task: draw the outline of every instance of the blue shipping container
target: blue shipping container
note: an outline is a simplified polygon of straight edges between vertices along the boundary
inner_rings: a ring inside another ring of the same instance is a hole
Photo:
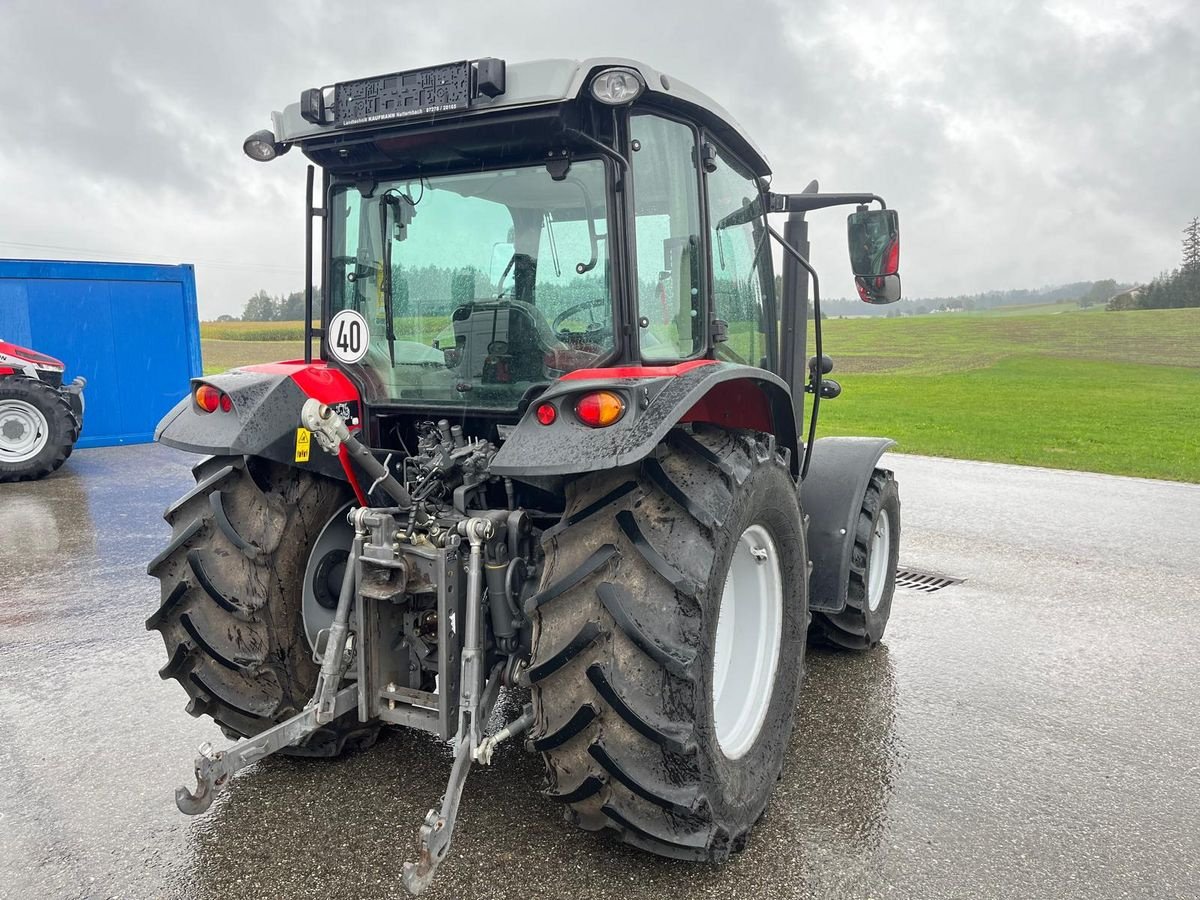
[[[80,375],[86,378],[84,425],[78,448],[152,441],[156,422],[189,392],[189,379],[201,376],[201,352],[193,266],[0,259],[0,338],[57,357],[66,364],[66,381]]]

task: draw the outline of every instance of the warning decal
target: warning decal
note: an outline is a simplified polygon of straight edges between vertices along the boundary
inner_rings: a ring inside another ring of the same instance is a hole
[[[301,427],[297,428],[295,447],[295,455],[294,459],[296,463],[308,462],[310,458],[311,440],[311,433],[307,428]]]

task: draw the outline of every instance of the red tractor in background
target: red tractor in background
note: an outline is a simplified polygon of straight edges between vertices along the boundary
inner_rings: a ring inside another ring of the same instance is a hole
[[[63,384],[65,364],[57,359],[0,339],[0,483],[39,479],[57,470],[71,454],[82,427],[84,408],[83,391],[86,381],[80,376],[68,385]]]

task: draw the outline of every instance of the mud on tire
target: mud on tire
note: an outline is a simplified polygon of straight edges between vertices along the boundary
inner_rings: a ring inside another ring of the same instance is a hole
[[[193,716],[210,715],[230,738],[253,735],[299,712],[312,695],[318,672],[303,630],[301,594],[307,561],[319,531],[348,498],[348,488],[334,481],[254,457],[227,456],[207,458],[192,469],[198,484],[163,514],[173,528],[169,545],[147,568],[161,583],[161,605],[146,621],[147,629],[161,632],[169,659],[159,676],[177,680],[191,698],[186,710]],[[378,725],[361,725],[353,712],[314,733],[306,742],[283,752],[312,756],[335,756],[344,749],[370,746],[378,733]]]
[[[794,482],[771,438],[696,426],[696,430],[678,429],[641,465],[584,476],[567,487],[567,508],[561,523],[544,536],[546,563],[540,589],[526,604],[534,620],[534,646],[529,675],[536,718],[529,741],[544,756],[549,784],[547,795],[565,804],[567,819],[588,830],[613,829],[625,842],[667,857],[720,861],[744,845],[748,832],[762,814],[782,767],[803,667],[807,624],[807,561]],[[712,695],[716,621],[730,561],[741,534],[752,524],[763,525],[777,546],[783,591],[781,646],[771,699],[756,740],[739,759],[727,758],[716,739]]]

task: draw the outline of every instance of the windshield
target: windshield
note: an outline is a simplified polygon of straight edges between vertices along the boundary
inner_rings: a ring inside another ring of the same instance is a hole
[[[612,305],[609,284],[605,171],[600,160],[574,161],[564,179],[554,180],[543,165],[336,187],[331,201],[332,257],[329,272],[331,314],[350,308],[364,315],[369,333],[368,352],[362,361],[369,401],[513,409],[530,388],[599,361],[613,348]]]

